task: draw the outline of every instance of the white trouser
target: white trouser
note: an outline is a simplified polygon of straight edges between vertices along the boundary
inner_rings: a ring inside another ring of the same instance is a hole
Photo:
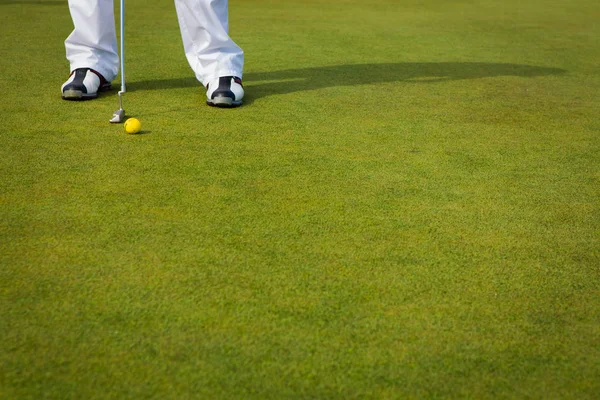
[[[205,85],[211,80],[221,76],[242,76],[244,58],[242,49],[234,43],[228,34],[228,0],[175,0],[176,8],[186,57],[198,80]],[[78,68],[91,68],[99,72],[110,82],[116,78],[119,68],[119,60],[114,19],[114,0],[69,0],[69,6],[74,26],[74,30],[65,41],[66,53],[72,71]]]

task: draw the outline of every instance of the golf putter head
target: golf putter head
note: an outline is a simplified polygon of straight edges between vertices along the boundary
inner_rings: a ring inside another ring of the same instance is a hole
[[[110,118],[110,123],[120,123],[124,122],[125,118],[125,111],[122,109],[118,109],[120,110],[115,111],[111,119]]]
[[[119,90],[118,97],[119,95],[119,100],[120,108],[116,111],[114,112],[113,116],[110,120],[109,122],[112,123],[120,123],[124,122],[125,118],[125,111],[122,106],[122,96],[123,92]]]

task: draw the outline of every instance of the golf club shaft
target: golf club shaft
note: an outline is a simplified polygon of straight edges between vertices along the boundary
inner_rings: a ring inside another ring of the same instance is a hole
[[[122,97],[126,90],[125,81],[124,54],[124,26],[125,12],[124,8],[125,2],[124,0],[120,0],[120,54],[121,76],[121,89],[118,93],[119,103],[119,108],[113,115],[109,122],[112,123],[123,123],[125,116],[125,112],[123,108],[123,102]]]
[[[126,92],[125,79],[125,70],[124,66],[125,62],[124,56],[125,54],[124,45],[125,41],[124,40],[125,30],[124,26],[125,20],[125,0],[120,0],[120,47],[121,69],[121,92],[124,93]]]

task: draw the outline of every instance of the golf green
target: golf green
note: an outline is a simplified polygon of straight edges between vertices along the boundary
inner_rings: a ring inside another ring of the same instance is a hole
[[[90,102],[61,101],[60,87],[70,73],[63,45],[72,28],[67,1],[0,1],[0,399],[398,399],[457,398],[598,399],[600,393],[600,4],[597,0],[506,1],[378,0],[232,0],[229,5],[231,37],[245,50],[244,106],[234,109],[210,108],[185,58],[173,2],[127,0],[126,45],[127,92],[123,98],[125,111],[142,122],[142,134],[132,135],[108,121],[118,106],[118,77],[111,91]]]

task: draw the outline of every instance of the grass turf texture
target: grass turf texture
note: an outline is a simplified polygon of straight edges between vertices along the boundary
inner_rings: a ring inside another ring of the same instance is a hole
[[[72,27],[64,1],[0,1],[0,103],[3,119],[0,140],[0,397],[5,398],[540,398],[596,398],[600,393],[600,241],[599,4],[596,0],[520,1],[300,1],[231,1],[231,35],[246,50],[246,105],[233,111],[209,108],[186,63],[172,2],[127,0],[127,112],[141,120],[146,134],[130,135],[107,122],[118,105],[116,90],[90,103],[61,102],[59,89],[68,72],[62,43]]]

